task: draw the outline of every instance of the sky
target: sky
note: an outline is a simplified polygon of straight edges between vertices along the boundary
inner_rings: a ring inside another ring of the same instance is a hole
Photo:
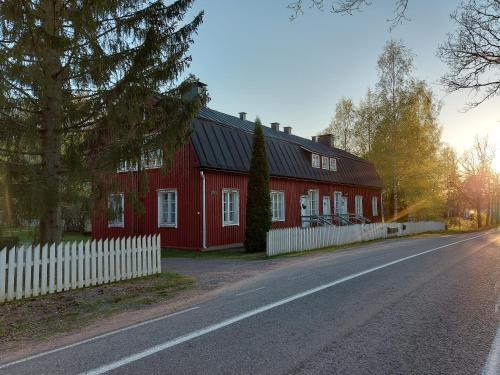
[[[277,121],[283,126],[292,126],[294,133],[308,138],[327,127],[334,113],[336,104],[343,96],[352,98],[356,104],[365,94],[367,89],[374,86],[377,80],[376,61],[386,43],[390,38],[401,40],[414,54],[415,76],[427,81],[442,105],[439,121],[442,131],[442,141],[451,145],[460,152],[470,147],[476,135],[487,136],[498,150],[495,162],[496,169],[500,171],[500,97],[488,101],[473,110],[465,111],[466,103],[471,100],[470,93],[462,92],[448,94],[439,83],[439,79],[447,70],[447,66],[439,60],[436,53],[439,46],[455,27],[449,16],[458,6],[460,0],[410,0],[407,15],[410,19],[390,32],[388,19],[393,15],[394,1],[374,0],[372,6],[353,16],[340,16],[307,8],[305,14],[292,21],[287,6],[292,0],[197,0],[191,12],[205,11],[204,23],[200,27],[191,50],[193,61],[188,71],[207,84],[211,100],[208,107],[227,113],[236,115],[242,111],[247,112],[249,120],[259,116],[265,125]]]

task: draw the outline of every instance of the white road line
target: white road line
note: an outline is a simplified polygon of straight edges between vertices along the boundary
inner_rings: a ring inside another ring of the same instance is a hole
[[[18,364],[38,358],[51,354],[75,347],[103,338],[143,326],[151,323],[156,322],[178,315],[200,308],[197,306],[190,308],[170,314],[162,316],[129,326],[102,334],[94,337],[77,342],[48,351],[20,359],[15,361],[0,365],[0,369],[2,369]]]
[[[236,296],[241,296],[251,293],[264,289],[266,287],[262,286],[264,287],[261,287],[250,290],[236,294]]]
[[[500,374],[500,325],[497,331],[496,336],[493,342],[492,347],[483,370],[482,375],[496,375]]]
[[[116,361],[83,373],[85,375],[99,375],[116,369],[175,346],[215,331],[246,319],[291,302],[305,297],[348,281],[373,272],[441,249],[478,238],[490,234],[489,232],[428,250],[368,269],[314,288],[305,291],[249,311],[220,322],[192,332],[149,348]]]

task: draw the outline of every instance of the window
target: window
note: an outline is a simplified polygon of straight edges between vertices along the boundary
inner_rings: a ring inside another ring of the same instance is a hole
[[[333,171],[337,171],[337,160],[334,158],[329,158],[330,166],[330,170]]]
[[[320,168],[320,156],[317,154],[312,154],[312,167],[315,168]]]
[[[108,206],[110,213],[110,218],[108,222],[108,227],[115,227],[124,228],[124,193],[118,193],[116,194],[110,194],[108,202]]]
[[[117,172],[123,172],[136,171],[138,170],[138,166],[137,163],[125,160],[120,162]]]
[[[310,210],[310,214],[311,216],[315,215],[319,215],[319,191],[317,190],[309,190],[309,195],[310,205],[309,203]]]
[[[177,191],[174,189],[167,190],[158,190],[158,227],[177,227]]]
[[[342,214],[342,192],[340,192],[336,191],[335,193],[334,191],[334,213],[335,215],[339,215]]]
[[[271,203],[272,217],[272,221],[276,222],[277,221],[284,221],[285,219],[285,215],[284,192],[278,192],[275,191],[271,192]]]
[[[328,170],[329,168],[329,158],[325,156],[322,156],[321,161],[322,159],[322,169],[324,169]]]
[[[363,196],[357,195],[356,194],[355,201],[355,215],[358,217],[363,217]]]
[[[239,190],[224,189],[222,193],[222,200],[223,222],[223,226],[239,225]]]
[[[155,151],[144,152],[141,157],[141,164],[144,169],[148,169],[161,168],[162,164],[162,154],[161,150],[153,150]]]
[[[372,197],[372,216],[378,216],[378,198],[376,197]]]

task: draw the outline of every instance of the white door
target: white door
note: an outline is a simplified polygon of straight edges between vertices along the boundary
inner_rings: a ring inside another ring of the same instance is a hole
[[[300,198],[301,219],[302,223],[302,227],[309,227],[310,225],[310,221],[309,214],[310,216],[309,209],[309,200],[307,195],[302,195]]]
[[[363,216],[363,196],[357,195],[355,198],[355,213],[358,218],[364,217]]]
[[[345,196],[343,196],[341,200],[342,204],[341,205],[341,215],[347,215],[348,211],[348,198]]]
[[[330,197],[328,196],[324,196],[323,199],[323,215],[327,216],[331,215],[331,208]]]

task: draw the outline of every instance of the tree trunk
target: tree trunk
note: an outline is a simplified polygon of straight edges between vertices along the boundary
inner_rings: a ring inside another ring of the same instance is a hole
[[[42,152],[41,189],[42,208],[40,214],[40,238],[42,243],[50,243],[59,242],[62,236],[61,215],[61,144],[62,102],[62,95],[63,91],[62,82],[59,78],[61,70],[61,53],[56,45],[61,26],[58,21],[58,15],[62,6],[62,0],[48,0],[44,2],[45,13],[43,28],[52,38],[48,38],[44,50],[43,67],[44,75],[41,87],[40,96],[43,105],[41,113],[41,128],[40,132]]]
[[[3,183],[4,207],[4,213],[3,224],[8,227],[12,227],[15,226],[13,211],[12,197],[11,190],[11,180],[10,171],[6,170],[4,176]]]

